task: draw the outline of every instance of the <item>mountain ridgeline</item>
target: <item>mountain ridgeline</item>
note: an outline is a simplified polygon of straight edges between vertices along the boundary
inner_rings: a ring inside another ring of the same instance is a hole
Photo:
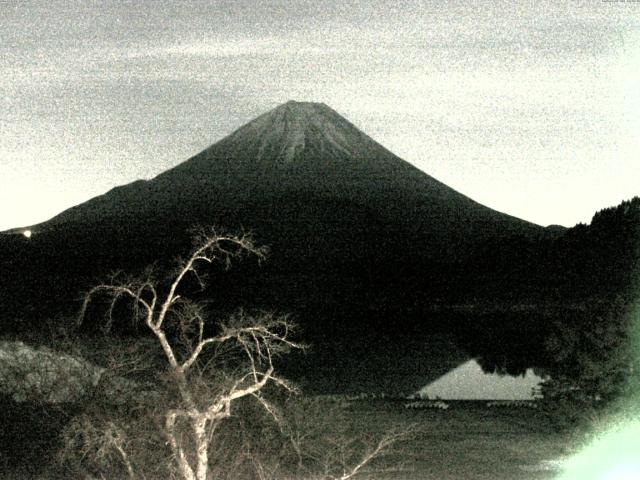
[[[356,377],[368,385],[382,381],[378,373],[388,366],[388,358],[399,359],[388,379],[418,388],[426,383],[425,372],[415,368],[425,355],[440,356],[440,364],[450,367],[453,357],[462,362],[462,355],[440,347],[426,353],[423,340],[435,332],[448,334],[474,323],[475,316],[460,318],[461,304],[483,312],[509,310],[505,305],[557,302],[559,294],[576,293],[572,282],[585,273],[582,269],[602,245],[594,243],[594,252],[585,247],[588,235],[575,229],[545,228],[490,209],[453,190],[391,153],[325,104],[288,102],[262,115],[190,159],[148,181],[138,181],[116,188],[30,228],[34,236],[3,235],[0,246],[3,329],[16,328],[14,319],[36,319],[61,313],[70,314],[77,308],[81,291],[116,269],[135,273],[154,261],[160,269],[190,248],[190,227],[214,225],[230,231],[244,230],[254,232],[257,243],[270,247],[269,260],[261,266],[246,260],[227,273],[212,276],[211,289],[200,294],[218,314],[242,306],[291,312],[314,349],[310,358],[296,365],[302,370],[311,363],[335,383],[328,389],[366,388],[352,383]],[[538,323],[528,320],[529,330],[537,331]],[[359,370],[359,365],[368,365],[369,377]],[[572,265],[574,250],[583,256]],[[505,323],[492,317],[498,328]]]
[[[534,235],[542,231],[540,227],[482,206],[434,179],[396,156],[367,136],[334,111],[323,104],[288,102],[257,118],[194,157],[149,181],[140,181],[121,187],[64,212],[32,230],[46,232],[101,228],[106,224],[117,224],[119,230],[132,232],[132,244],[146,243],[148,239],[140,231],[147,228],[153,236],[163,230],[173,235],[183,227],[200,224],[213,224],[235,229],[241,227],[255,231],[259,239],[272,246],[276,255],[280,248],[297,251],[293,258],[303,262],[324,257],[336,261],[370,250],[371,245],[388,242],[411,245],[411,251],[402,255],[436,259],[456,260],[464,257],[470,248],[487,239],[517,234]],[[395,254],[389,250],[377,252],[382,257]],[[350,252],[344,251],[345,243],[355,246]],[[326,257],[326,249],[339,253]]]

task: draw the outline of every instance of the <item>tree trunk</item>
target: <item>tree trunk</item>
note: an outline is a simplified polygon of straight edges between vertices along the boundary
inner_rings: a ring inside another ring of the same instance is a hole
[[[176,415],[173,413],[169,413],[166,418],[166,433],[176,462],[181,476],[182,480],[196,480],[193,470],[189,464],[182,448],[178,443],[178,441],[175,436],[175,430],[174,430],[176,419]]]
[[[208,441],[206,433],[206,429],[207,419],[202,417],[198,417],[193,420],[193,428],[196,442],[197,452],[197,459],[196,480],[207,480],[208,466]]]

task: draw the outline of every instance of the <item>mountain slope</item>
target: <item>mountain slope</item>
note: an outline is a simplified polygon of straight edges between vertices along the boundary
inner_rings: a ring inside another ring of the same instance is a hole
[[[440,258],[459,258],[466,248],[484,239],[517,233],[534,234],[541,230],[537,226],[487,208],[451,189],[402,160],[371,139],[334,111],[323,104],[288,102],[259,117],[189,160],[147,182],[139,181],[117,189],[64,212],[33,230],[60,230],[73,223],[92,224],[110,219],[132,222],[157,222],[180,218],[180,223],[214,223],[240,225],[260,231],[267,218],[293,224],[292,234],[305,223],[323,220],[325,202],[348,205],[362,217],[372,215],[387,226],[419,242],[427,255]],[[303,207],[296,216],[300,204],[314,205],[310,212]],[[286,217],[278,213],[282,208],[287,213]],[[296,205],[292,212],[287,205]]]

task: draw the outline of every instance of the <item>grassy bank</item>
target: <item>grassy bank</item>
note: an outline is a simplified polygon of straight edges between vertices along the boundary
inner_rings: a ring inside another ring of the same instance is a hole
[[[407,441],[397,445],[394,452],[374,463],[370,470],[357,478],[388,480],[544,480],[557,478],[559,471],[554,462],[572,454],[570,436],[555,433],[546,419],[538,410],[526,408],[489,408],[486,402],[447,402],[449,409],[406,409],[404,400],[370,400],[341,401],[331,421],[337,432],[344,432],[344,426],[353,437],[378,436],[391,429],[400,430],[416,426],[418,431]],[[15,457],[19,452],[13,451],[13,461],[2,466],[2,478],[55,478],[55,470],[34,460],[54,459],[51,453],[37,449],[55,448],[56,441],[50,425],[46,425],[50,418],[33,415],[30,421],[43,421],[45,425],[34,425],[22,435],[14,431],[15,437],[25,440],[30,436],[36,438],[13,446],[23,450],[26,462],[21,465]],[[38,440],[37,431],[46,432],[47,438]],[[11,419],[5,415],[5,429]],[[403,463],[402,468],[397,468],[398,463]]]
[[[353,431],[362,435],[380,433],[388,429],[418,424],[418,433],[408,442],[399,446],[401,451],[377,466],[379,472],[372,472],[367,478],[391,480],[505,480],[528,479],[539,480],[555,478],[559,472],[554,462],[571,454],[571,437],[555,433],[543,415],[536,410],[527,408],[488,408],[485,402],[462,401],[458,402],[447,402],[449,409],[406,409],[403,402],[384,400],[352,401],[344,410],[345,417],[339,421],[348,421]],[[387,466],[401,460],[400,455],[405,457],[405,468],[400,471],[382,471]]]

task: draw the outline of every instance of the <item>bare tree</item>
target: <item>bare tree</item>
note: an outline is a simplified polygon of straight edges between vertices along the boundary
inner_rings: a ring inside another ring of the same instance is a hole
[[[290,443],[297,459],[297,470],[301,477],[310,480],[348,480],[358,478],[372,478],[371,475],[379,475],[383,473],[406,471],[405,459],[407,451],[403,443],[413,439],[421,429],[415,424],[404,425],[389,429],[381,433],[364,432],[361,426],[354,426],[348,408],[336,405],[332,402],[317,397],[300,400],[292,398],[289,405],[285,426]]]
[[[150,331],[162,350],[167,371],[165,378],[173,390],[175,399],[167,405],[157,405],[162,422],[161,428],[169,448],[177,477],[183,480],[207,480],[209,471],[210,448],[216,427],[224,420],[230,417],[236,400],[252,397],[271,415],[277,416],[276,410],[264,397],[262,392],[268,384],[274,384],[292,391],[292,385],[275,375],[274,357],[303,346],[291,340],[292,326],[287,317],[267,313],[254,315],[241,311],[214,325],[209,325],[202,305],[187,298],[182,290],[187,282],[196,281],[203,289],[206,283],[202,266],[218,263],[228,267],[232,259],[248,254],[264,259],[265,249],[256,247],[251,238],[245,235],[221,235],[212,230],[197,235],[193,249],[186,260],[181,260],[165,285],[149,271],[142,277],[114,281],[95,286],[86,294],[79,317],[80,323],[86,318],[88,306],[96,296],[108,295],[110,303],[104,326],[110,328],[117,303],[125,298],[131,302],[134,316]],[[124,450],[123,435],[116,425],[108,423],[108,428],[99,435],[94,435],[116,449],[129,477],[135,478],[134,466]],[[233,364],[234,370],[231,374],[221,363],[223,358],[227,358],[231,351],[244,360]]]
[[[407,438],[409,431],[389,431],[382,435],[364,435],[350,428],[330,405],[310,399],[298,400],[288,394],[297,390],[274,372],[275,357],[304,346],[292,339],[293,325],[286,316],[262,312],[255,314],[241,309],[223,320],[211,320],[202,302],[190,300],[189,293],[194,287],[204,289],[207,277],[205,268],[216,264],[227,269],[233,259],[247,254],[264,260],[265,250],[256,246],[247,235],[222,235],[211,230],[197,234],[191,253],[168,274],[160,277],[150,268],[140,277],[113,276],[110,281],[95,286],[86,293],[79,316],[79,324],[94,316],[88,308],[99,300],[107,300],[107,308],[99,326],[110,331],[115,318],[125,310],[151,334],[145,339],[122,339],[118,342],[105,342],[106,371],[101,377],[96,396],[88,403],[89,407],[66,427],[60,458],[64,464],[94,476],[105,475],[132,480],[161,477],[192,480],[252,478],[270,480],[301,477],[313,480],[346,480],[364,477],[382,457],[395,454],[392,447]],[[286,415],[267,398],[267,390],[287,391]],[[153,374],[153,381],[145,383],[149,373]]]

